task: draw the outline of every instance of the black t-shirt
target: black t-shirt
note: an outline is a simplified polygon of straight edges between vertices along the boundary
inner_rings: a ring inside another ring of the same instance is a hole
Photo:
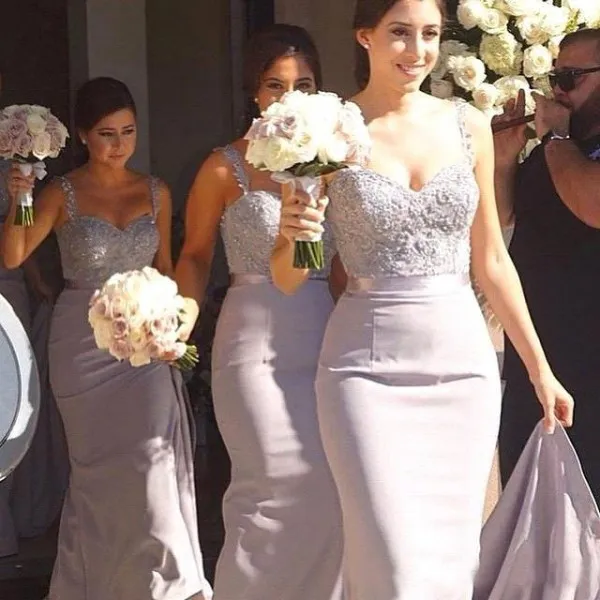
[[[534,323],[555,374],[572,393],[594,393],[600,405],[600,230],[590,227],[578,219],[561,200],[554,187],[546,162],[543,146],[538,146],[519,169],[515,193],[515,228],[510,247],[510,253],[520,276]],[[529,386],[527,374],[513,347],[507,339],[504,374],[509,385],[522,383]],[[600,135],[580,144],[582,151],[589,155],[600,146]],[[589,192],[596,194],[600,204],[600,189]]]

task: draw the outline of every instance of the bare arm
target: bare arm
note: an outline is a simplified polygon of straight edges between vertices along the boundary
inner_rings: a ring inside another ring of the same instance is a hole
[[[494,183],[496,203],[500,225],[503,227],[510,227],[514,222],[514,191],[518,165],[516,159],[514,164],[496,168],[494,174]]]
[[[236,193],[237,185],[230,171],[229,165],[220,152],[211,155],[202,166],[196,177],[189,194],[186,207],[184,244],[176,269],[176,280],[182,294],[195,300],[201,307],[209,277],[220,220],[226,207],[226,198]]]
[[[32,253],[58,224],[63,220],[64,196],[60,185],[55,182],[47,185],[37,198],[35,204],[35,221],[32,227],[23,227],[14,224],[17,208],[17,192],[27,188],[31,189],[32,181],[26,181],[17,169],[13,167],[9,175],[8,188],[11,204],[10,212],[7,216],[1,241],[0,252],[4,265],[8,268],[16,268],[23,264]]]
[[[563,203],[582,221],[594,228],[600,228],[600,163],[587,158],[573,141],[568,140],[564,141],[548,141],[544,149],[547,163],[555,188]]]
[[[510,227],[514,221],[514,189],[518,166],[518,158],[526,143],[526,124],[506,129],[493,135],[495,160],[494,181],[496,204],[501,227]],[[493,122],[498,124],[517,120],[525,116],[525,96],[522,90],[516,100],[510,100],[506,105],[502,114],[494,118]]]
[[[494,150],[491,130],[484,116],[474,110],[469,112],[469,125],[473,134],[476,162],[474,171],[480,190],[480,202],[472,228],[471,238],[472,246],[472,266],[474,274],[495,313],[522,360],[545,411],[545,421],[547,429],[553,429],[556,417],[565,425],[571,425],[573,400],[557,381],[552,373],[531,319],[517,273],[503,241],[494,194]]]
[[[154,267],[164,275],[174,278],[174,271],[171,252],[172,205],[172,201],[169,188],[162,181],[159,186],[158,195],[159,204],[158,206],[157,225],[160,237],[159,246],[154,261]]]

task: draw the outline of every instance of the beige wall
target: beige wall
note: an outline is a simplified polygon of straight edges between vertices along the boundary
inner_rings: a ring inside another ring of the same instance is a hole
[[[354,58],[354,37],[352,29],[352,23],[354,11],[354,2],[350,0],[275,0],[276,21],[303,26],[313,35],[320,51],[324,70],[325,88],[338,93],[346,97],[355,92],[355,86],[353,74]]]
[[[149,111],[146,48],[146,0],[87,0],[87,38],[88,76],[91,78],[99,76],[112,76],[125,82],[129,87],[135,99],[138,111],[138,145],[136,153],[131,162],[131,166],[143,172],[149,172],[150,166]]]

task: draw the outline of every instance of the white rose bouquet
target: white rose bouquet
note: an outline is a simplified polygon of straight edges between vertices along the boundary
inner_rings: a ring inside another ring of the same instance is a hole
[[[521,89],[525,91],[527,115],[534,112],[533,91],[547,95],[552,93],[547,75],[552,71],[560,42],[565,35],[582,27],[600,27],[600,0],[459,0],[457,10],[458,25],[452,29],[448,40],[442,42],[439,61],[431,77],[430,92],[439,97],[461,96],[492,117],[501,113],[506,102],[515,97]]]
[[[311,196],[315,206],[321,189],[321,180],[323,176],[353,164],[365,164],[369,156],[371,145],[370,137],[359,108],[353,102],[344,102],[335,94],[323,92],[308,94],[298,90],[284,95],[279,102],[271,104],[253,124],[245,137],[249,142],[245,159],[256,168],[273,172],[275,181],[292,183],[299,186]],[[299,268],[323,269],[324,265],[323,247],[320,235],[305,239],[298,239],[295,244],[294,267]]]
[[[176,283],[153,268],[147,267],[139,271],[131,271],[114,275],[91,297],[88,319],[93,331],[97,348],[106,350],[119,361],[128,360],[132,366],[137,367],[148,364],[155,360],[173,362],[175,366],[184,370],[192,369],[198,361],[197,348],[181,340],[180,328],[182,323],[181,318],[186,309],[186,300],[179,295]]]
[[[33,173],[37,179],[42,179],[47,175],[44,161],[48,158],[57,158],[64,147],[69,136],[67,129],[47,108],[35,105],[12,105],[0,111],[0,158],[11,160],[16,160],[23,175],[29,176]],[[15,224],[30,227],[33,223],[33,199],[32,194],[28,193],[19,198]]]

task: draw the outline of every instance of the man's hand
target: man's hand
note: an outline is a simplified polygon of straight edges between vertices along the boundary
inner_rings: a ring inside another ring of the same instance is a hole
[[[523,124],[502,130],[494,134],[495,163],[498,170],[503,171],[516,165],[518,157],[525,146],[527,141],[526,133],[527,125]],[[512,99],[507,102],[505,106],[502,114],[497,116],[492,119],[492,125],[497,124],[514,121],[525,116],[525,94],[521,89],[516,99]]]
[[[540,140],[550,131],[553,131],[560,135],[565,136],[569,134],[570,126],[571,112],[568,108],[561,104],[540,94],[534,93],[533,96],[536,104],[535,121],[536,132]]]

